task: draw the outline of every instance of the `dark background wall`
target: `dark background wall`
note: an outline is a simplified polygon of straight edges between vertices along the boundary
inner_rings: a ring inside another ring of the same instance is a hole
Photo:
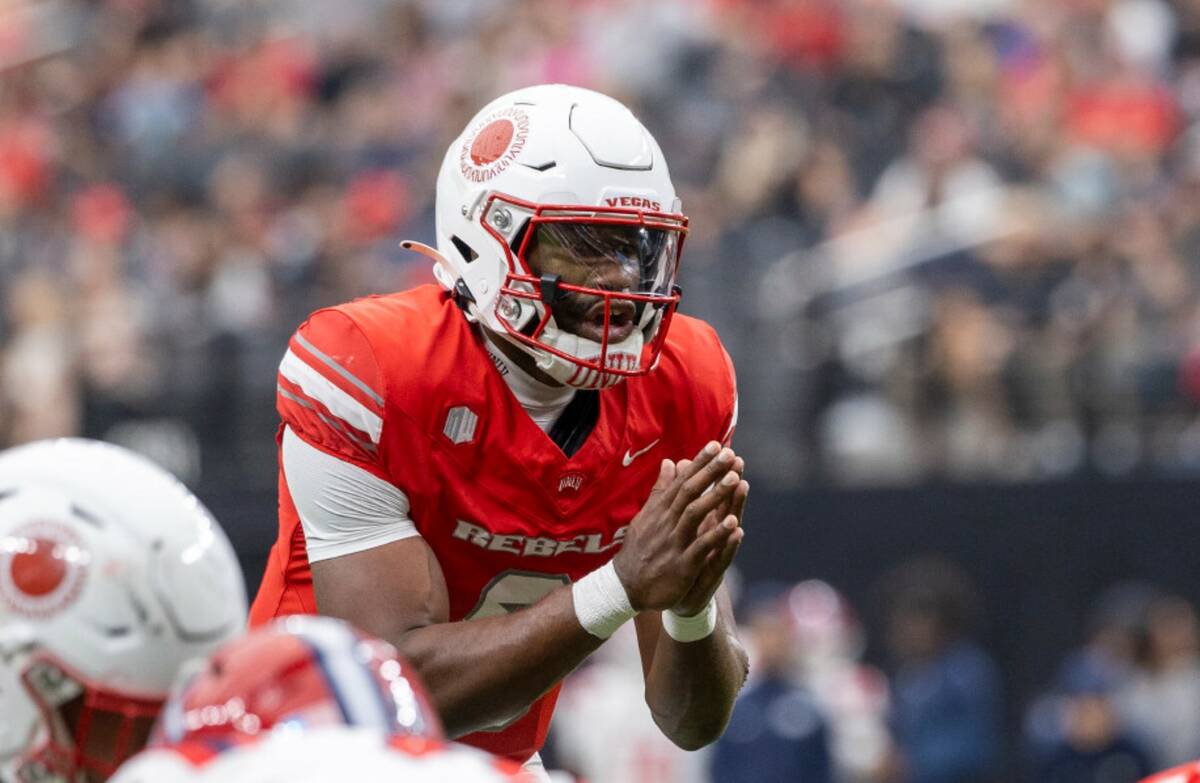
[[[997,487],[930,486],[917,489],[796,492],[782,495],[755,496],[741,565],[752,578],[823,578],[843,591],[863,613],[873,636],[871,653],[878,658],[878,578],[904,559],[931,553],[956,561],[974,577],[983,601],[981,636],[1000,663],[1008,687],[1010,711],[1050,679],[1066,651],[1081,641],[1086,614],[1100,591],[1123,580],[1144,579],[1180,593],[1194,601],[1200,598],[1200,544],[1195,511],[1200,485],[1194,482],[1151,481],[1116,483],[1083,482]]]

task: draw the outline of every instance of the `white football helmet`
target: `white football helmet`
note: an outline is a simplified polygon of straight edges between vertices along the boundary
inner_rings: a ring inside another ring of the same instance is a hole
[[[687,225],[659,145],[632,113],[616,100],[592,91],[564,85],[543,85],[510,92],[485,106],[447,150],[437,181],[436,212],[438,252],[410,242],[404,245],[434,256],[437,277],[473,319],[534,357],[537,367],[559,382],[578,388],[602,388],[654,368],[680,295],[675,280]]]
[[[135,755],[120,767],[107,783],[198,783],[201,779],[206,765],[229,750],[212,748],[210,753],[200,752],[211,750],[203,745],[189,744],[186,750],[170,746],[151,747]]]
[[[36,443],[0,453],[0,781],[24,783],[70,783],[107,778],[124,759],[140,748],[180,666],[191,657],[202,656],[243,629],[247,610],[242,574],[227,538],[203,505],[170,474],[129,451],[103,443],[66,439]]]
[[[200,762],[143,766],[136,759],[119,772],[113,783],[304,783],[326,783],[343,780],[358,783],[533,783],[533,779],[516,764],[467,747],[415,736],[389,736],[380,732],[363,728],[327,727],[311,730],[284,726],[264,735],[260,740],[237,745]]]

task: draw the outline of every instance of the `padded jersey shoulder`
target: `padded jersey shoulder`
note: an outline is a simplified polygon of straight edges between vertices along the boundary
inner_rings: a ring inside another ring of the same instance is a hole
[[[436,285],[427,285],[399,293],[366,297],[332,308],[353,321],[371,347],[380,373],[387,403],[418,419],[425,406],[449,380],[468,370],[478,357],[470,324],[445,291]]]
[[[646,415],[660,419],[664,432],[675,432],[686,456],[690,457],[709,440],[727,440],[734,424],[737,401],[736,377],[732,361],[714,329],[703,320],[677,314],[673,320],[657,367],[644,378],[636,379],[631,390]]]
[[[310,444],[362,466],[377,470],[385,465],[381,458],[383,425],[398,409],[411,416],[422,401],[427,401],[445,373],[455,364],[461,353],[461,343],[469,338],[470,330],[461,314],[437,286],[425,286],[396,294],[368,297],[315,311],[294,333],[280,366],[277,406],[283,422]]]

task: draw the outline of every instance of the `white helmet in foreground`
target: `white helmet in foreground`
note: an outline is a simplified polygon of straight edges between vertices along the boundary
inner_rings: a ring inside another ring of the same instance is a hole
[[[621,103],[593,91],[562,85],[543,85],[511,92],[482,108],[446,152],[437,181],[436,214],[439,260],[434,272],[470,316],[535,358],[537,368],[559,382],[578,388],[602,388],[651,370],[657,358],[680,295],[675,283],[686,224],[659,145],[640,122]]]
[[[357,783],[533,783],[533,779],[513,762],[497,758],[477,750],[413,735],[391,737],[369,728],[327,727],[308,731],[294,727],[281,727],[252,742],[237,745],[197,763],[155,767],[139,765],[137,759],[118,774],[112,783],[278,783],[329,783],[336,780]]]
[[[128,755],[139,750],[179,667],[190,658],[202,656],[244,628],[246,600],[242,576],[228,539],[201,503],[167,472],[122,448],[82,439],[39,442],[0,454],[0,779],[32,783],[105,779]]]

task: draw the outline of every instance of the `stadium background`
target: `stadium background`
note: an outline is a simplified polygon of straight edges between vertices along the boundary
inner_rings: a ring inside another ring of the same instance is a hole
[[[0,445],[72,433],[108,439],[148,453],[181,475],[219,515],[255,585],[275,530],[274,372],[289,333],[314,307],[432,280],[425,261],[396,247],[402,237],[432,242],[433,179],[446,143],[485,100],[519,85],[555,80],[594,87],[626,101],[660,140],[692,223],[683,269],[684,310],[713,322],[737,362],[742,398],[738,446],[754,485],[742,581],[824,579],[844,593],[866,623],[867,659],[894,673],[899,665],[885,633],[887,574],[908,559],[934,554],[962,569],[978,591],[971,631],[1001,670],[1004,753],[990,768],[1003,778],[1021,767],[1029,706],[1059,687],[1063,662],[1101,626],[1119,625],[1137,644],[1155,646],[1150,598],[1115,619],[1103,592],[1133,579],[1194,603],[1200,596],[1195,511],[1200,458],[1200,4],[1192,0],[618,0],[294,1],[288,0],[7,0],[0,12]],[[1134,661],[1143,680],[1180,668],[1200,679],[1200,645],[1188,607],[1178,650]],[[1200,727],[1200,698],[1173,711]]]

